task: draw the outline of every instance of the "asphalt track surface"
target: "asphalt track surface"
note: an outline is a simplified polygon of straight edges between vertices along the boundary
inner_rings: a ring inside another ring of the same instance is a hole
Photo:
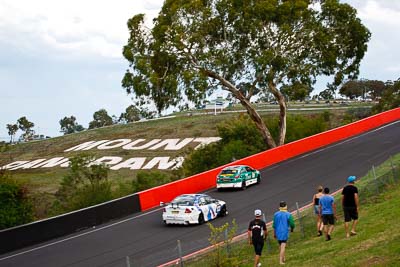
[[[346,178],[350,175],[363,176],[374,166],[378,165],[394,154],[400,153],[400,120],[374,130],[283,162],[262,170],[262,182],[243,191],[231,191],[219,192],[214,189],[207,191],[210,196],[227,201],[229,216],[217,219],[212,223],[218,226],[235,218],[239,227],[238,232],[242,233],[246,231],[248,223],[253,217],[253,209],[262,209],[266,216],[267,221],[270,221],[280,201],[285,200],[288,204],[289,210],[293,210],[297,201],[301,207],[310,203],[316,187],[322,185],[330,188],[332,192],[341,188],[346,182]],[[184,255],[191,253],[208,246],[209,229],[207,225],[193,226],[164,226],[161,220],[161,209],[157,208],[152,210],[125,218],[65,237],[6,254],[0,255],[0,266],[36,267],[61,266],[127,266],[126,256],[130,257],[132,267],[141,266],[156,266],[177,258],[177,239],[181,242]]]

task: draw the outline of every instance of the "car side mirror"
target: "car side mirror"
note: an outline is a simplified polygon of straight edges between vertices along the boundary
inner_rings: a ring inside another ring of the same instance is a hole
[[[165,205],[165,203],[161,201],[160,202],[160,207],[166,206]]]

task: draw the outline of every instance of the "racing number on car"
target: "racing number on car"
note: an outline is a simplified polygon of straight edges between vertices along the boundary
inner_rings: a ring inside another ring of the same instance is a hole
[[[216,214],[218,214],[220,212],[221,206],[220,204],[217,204],[216,209]]]

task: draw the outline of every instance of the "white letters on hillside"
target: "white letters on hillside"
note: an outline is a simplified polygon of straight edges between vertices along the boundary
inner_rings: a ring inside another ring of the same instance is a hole
[[[198,143],[198,145],[193,148],[197,149],[210,143],[219,141],[222,138],[216,137],[200,137],[196,138],[187,138],[181,139],[177,138],[169,139],[153,139],[149,140],[143,139],[138,139],[134,140],[128,139],[104,140],[96,141],[89,141],[64,150],[64,152],[81,151],[86,151],[92,149],[106,150],[120,148],[124,150],[149,150],[153,151],[162,149],[166,151],[176,150],[180,150],[191,143]],[[110,167],[110,170],[131,169],[129,170],[152,169],[156,168],[162,170],[179,168],[183,163],[184,159],[183,157],[179,157],[172,159],[169,157],[157,156],[153,158],[141,157],[136,157],[125,159],[118,156],[104,156],[94,160],[91,164],[104,164]],[[49,159],[44,159],[44,158],[28,161],[16,161],[0,167],[0,169],[16,170],[21,169],[27,169],[48,168],[60,166],[64,168],[69,166],[69,158],[61,157],[57,157]]]
[[[88,150],[96,148],[101,150],[105,150],[110,149],[121,147],[125,150],[156,150],[162,148],[165,150],[179,150],[187,145],[192,142],[200,144],[195,147],[195,149],[213,142],[219,141],[222,138],[218,137],[200,137],[196,138],[185,138],[181,141],[178,139],[153,139],[147,142],[146,139],[139,139],[135,140],[127,139],[105,140],[97,141],[89,141],[65,150],[64,152],[84,150]]]

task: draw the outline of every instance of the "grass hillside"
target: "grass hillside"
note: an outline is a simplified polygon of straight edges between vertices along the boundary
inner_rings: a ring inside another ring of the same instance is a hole
[[[302,229],[296,215],[296,229],[290,236],[286,251],[286,266],[306,267],[313,266],[400,266],[400,233],[396,228],[398,219],[400,215],[400,163],[400,153],[375,170],[377,180],[372,171],[366,176],[361,178],[355,185],[359,188],[360,206],[359,223],[357,227],[357,235],[346,239],[344,230],[343,215],[340,200],[340,194],[335,197],[338,214],[338,220],[332,235],[332,240],[327,242],[324,237],[316,237],[315,217],[310,208],[302,213],[302,221],[304,237],[302,235]],[[219,266],[253,266],[254,252],[253,247],[242,241],[231,245],[231,254],[235,259],[236,264],[224,265],[222,259]],[[265,245],[261,259],[262,266],[279,266],[279,250],[276,240],[270,235],[269,240],[270,246]],[[185,266],[216,266],[214,252],[185,262]],[[221,255],[226,255],[224,247]],[[272,229],[267,230],[272,236]]]

